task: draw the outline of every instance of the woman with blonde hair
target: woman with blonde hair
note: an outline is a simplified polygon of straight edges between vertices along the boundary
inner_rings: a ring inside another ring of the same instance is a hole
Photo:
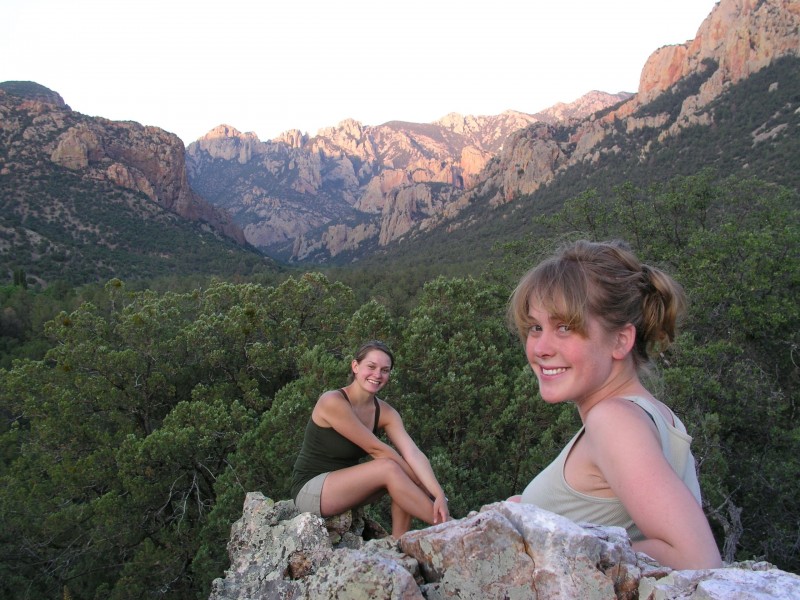
[[[509,304],[509,318],[524,344],[527,359],[538,380],[541,397],[548,403],[572,402],[576,406],[583,425],[554,462],[534,478],[521,494],[508,500],[530,503],[577,521],[625,527],[636,550],[648,554],[662,564],[679,570],[721,567],[720,554],[701,505],[700,491],[688,434],[678,417],[644,387],[639,376],[648,368],[650,351],[667,346],[675,338],[676,324],[685,309],[685,296],[681,286],[662,270],[642,264],[623,243],[579,241],[568,245],[527,273],[518,284]]]

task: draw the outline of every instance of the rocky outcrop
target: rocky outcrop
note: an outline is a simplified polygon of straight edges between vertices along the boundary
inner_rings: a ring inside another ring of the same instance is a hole
[[[47,104],[54,105],[60,108],[71,110],[69,106],[64,101],[60,94],[38,83],[27,81],[8,81],[0,83],[0,90],[17,97]]]
[[[117,122],[97,118],[82,120],[59,135],[49,159],[55,163],[73,170],[80,170],[97,179],[106,179],[119,186],[141,192],[166,209],[192,221],[204,222],[241,244],[245,243],[244,233],[225,212],[202,199],[190,188],[186,172],[184,146],[178,137],[157,127],[144,126],[133,122]]]
[[[142,193],[165,209],[191,221],[201,222],[241,244],[245,243],[244,233],[225,211],[210,204],[192,190],[187,179],[184,145],[178,137],[159,128],[146,126],[133,122],[119,122],[90,117],[72,111],[56,93],[45,94],[36,83],[26,87],[12,86],[9,92],[0,91],[0,127],[4,139],[8,141],[3,169],[21,168],[45,160],[76,172],[83,177],[110,182],[118,186]]]
[[[664,47],[655,51],[648,60],[642,71],[637,99],[638,103],[647,103],[659,94],[669,89],[681,79],[699,70],[704,60],[712,60],[718,64],[717,74],[706,83],[700,96],[707,100],[716,97],[727,83],[735,83],[770,64],[775,58],[789,54],[800,55],[800,4],[795,0],[721,0],[700,27],[694,39],[683,44]]]
[[[242,600],[254,598],[310,599],[319,600],[339,598],[459,600],[523,599],[560,600],[566,598],[639,600],[741,600],[788,599],[800,597],[800,577],[765,563],[741,563],[714,570],[676,571],[660,566],[647,556],[634,552],[623,528],[580,525],[531,505],[503,502],[487,505],[467,517],[408,533],[396,541],[358,511],[325,520],[307,513],[298,513],[291,501],[275,502],[254,491],[246,496],[242,518],[233,525],[228,547],[231,563],[224,577],[214,581],[209,600]]]
[[[458,211],[457,196],[480,181],[481,174],[511,134],[540,121],[554,123],[614,104],[631,95],[594,92],[572,104],[561,104],[536,116],[509,110],[497,116],[468,116],[452,113],[431,124],[392,122],[370,127],[351,119],[321,130],[312,138],[293,129],[270,141],[261,142],[251,133],[242,133],[227,124],[219,126],[187,148],[187,162],[191,184],[213,202],[231,212],[242,227],[249,242],[282,258],[323,260],[368,244],[382,246],[400,239],[410,230],[430,228]]]

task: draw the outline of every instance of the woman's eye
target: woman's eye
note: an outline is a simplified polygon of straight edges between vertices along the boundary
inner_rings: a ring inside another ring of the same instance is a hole
[[[559,332],[563,333],[567,333],[571,331],[571,327],[570,326],[565,324],[562,324],[558,326],[558,328]]]

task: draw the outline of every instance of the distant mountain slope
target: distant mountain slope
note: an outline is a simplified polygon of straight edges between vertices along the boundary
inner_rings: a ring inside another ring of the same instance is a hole
[[[182,143],[176,137],[157,128],[88,117],[72,111],[57,93],[33,82],[7,82],[0,85],[0,273],[10,281],[12,271],[22,269],[30,280],[44,284],[58,278],[76,284],[111,277],[146,278],[164,274],[216,273],[263,268],[270,263],[251,248],[245,247],[242,232],[223,212],[204,201],[191,190],[186,179]]]
[[[535,115],[510,111],[494,116],[465,116],[454,113],[428,124],[393,121],[377,126],[365,126],[351,119],[319,131],[313,138],[291,130],[273,141],[261,142],[253,133],[242,133],[225,124],[216,128],[187,148],[187,166],[191,185],[211,201],[229,211],[244,230],[248,241],[275,257],[304,261],[327,258],[376,244],[384,245],[446,212],[461,193],[477,183],[480,173],[499,151],[512,133],[538,122],[555,123],[583,117],[628,98],[632,94],[592,92],[572,104],[560,104]]]
[[[599,165],[602,159],[620,152],[623,146],[637,153],[642,163],[647,161],[652,150],[688,129],[699,127],[713,130],[719,127],[713,103],[731,86],[748,78],[783,57],[800,57],[800,4],[795,0],[721,0],[700,27],[695,39],[684,44],[660,48],[653,53],[643,68],[638,94],[613,110],[600,113],[569,128],[534,126],[513,136],[506,144],[498,160],[487,167],[481,177],[482,182],[467,193],[464,203],[491,196],[490,203],[501,204],[519,196],[530,194],[579,165]],[[735,119],[726,121],[726,126],[737,127],[736,119],[746,124],[759,117],[734,107]],[[769,93],[768,89],[753,90],[760,96]],[[780,79],[791,79],[792,73],[781,73]]]
[[[615,129],[594,147],[593,159],[577,163],[555,174],[551,180],[529,193],[517,193],[504,202],[493,202],[502,188],[489,185],[503,180],[504,169],[497,167],[497,179],[487,179],[483,197],[477,196],[445,226],[408,236],[382,248],[374,248],[369,256],[341,255],[341,264],[358,258],[363,267],[391,264],[397,268],[427,264],[434,255],[441,270],[471,272],[499,257],[493,249],[497,244],[519,240],[536,233],[534,222],[539,217],[561,208],[565,201],[594,189],[602,196],[612,195],[615,187],[627,182],[646,189],[652,184],[665,183],[678,175],[692,175],[705,168],[711,169],[720,179],[729,175],[754,177],[800,191],[800,57],[784,56],[765,68],[730,86],[704,108],[713,118],[713,126],[701,121],[683,127],[673,135],[663,135],[664,129],[645,127],[629,131],[620,120]],[[656,104],[648,105],[660,114],[680,112],[680,108],[704,80],[702,76],[685,78]],[[567,144],[577,127],[541,127],[520,134],[515,144],[537,146],[544,138],[550,142]],[[643,110],[639,119],[650,119]]]
[[[507,203],[535,195],[548,188],[552,204],[564,201],[553,196],[554,186],[576,189],[571,184],[598,171],[617,183],[649,164],[663,166],[662,176],[682,162],[663,158],[673,152],[691,156],[691,134],[711,142],[722,123],[728,135],[766,157],[768,149],[796,136],[789,114],[781,108],[774,120],[749,115],[742,107],[715,103],[730,88],[774,64],[780,57],[800,57],[800,4],[795,0],[721,0],[700,26],[694,41],[656,49],[644,66],[637,95],[604,96],[571,114],[563,108],[536,115],[509,113],[495,117],[448,117],[434,124],[389,123],[371,128],[352,121],[319,132],[313,139],[294,131],[273,142],[261,143],[252,135],[221,127],[188,148],[190,181],[211,201],[228,208],[251,241],[274,256],[295,261],[343,264],[386,252],[411,238],[419,243],[463,226],[471,219],[494,219],[492,211]],[[694,156],[690,166],[695,169],[711,163],[730,173],[747,163],[748,150],[737,163],[725,159],[730,147],[723,144],[720,155]],[[782,73],[777,86],[791,86],[791,74]],[[751,131],[742,132],[755,117],[761,120]],[[775,129],[784,118],[788,118],[783,129]],[[756,90],[758,97],[770,91]]]

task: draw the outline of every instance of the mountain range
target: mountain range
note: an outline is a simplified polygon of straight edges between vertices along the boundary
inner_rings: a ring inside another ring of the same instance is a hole
[[[149,270],[169,272],[198,268],[178,257],[182,254],[228,257],[220,261],[193,260],[229,272],[233,263],[242,273],[275,266],[266,256],[281,262],[342,264],[420,251],[458,231],[471,230],[476,239],[485,228],[500,236],[511,211],[533,212],[557,205],[590,185],[607,189],[628,179],[647,180],[711,166],[724,175],[745,172],[795,187],[800,153],[796,140],[800,116],[800,3],[796,0],[720,0],[699,28],[693,40],[655,50],[644,66],[636,94],[591,92],[571,104],[560,104],[532,115],[510,111],[494,116],[448,115],[431,124],[394,121],[371,127],[350,119],[311,136],[292,129],[269,142],[222,124],[185,148],[177,137],[155,127],[85,116],[71,110],[57,93],[32,82],[0,83],[0,268],[8,272],[21,267],[40,284],[74,268],[85,281],[113,273],[138,277]]]

